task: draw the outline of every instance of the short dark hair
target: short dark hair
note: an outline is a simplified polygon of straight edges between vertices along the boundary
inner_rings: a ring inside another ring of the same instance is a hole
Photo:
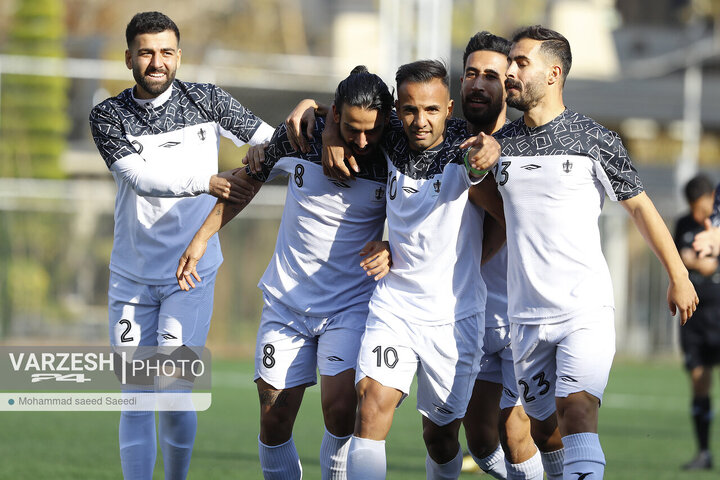
[[[703,173],[700,173],[687,182],[684,189],[685,196],[688,203],[693,203],[703,196],[713,192],[715,188],[713,183],[709,176]]]
[[[449,88],[449,81],[447,69],[444,63],[439,60],[421,60],[405,64],[399,67],[396,74],[396,85],[399,90],[401,84],[407,81],[418,83],[427,83],[434,79],[440,79],[445,86]]]
[[[563,70],[562,75],[563,84],[570,70],[572,63],[572,55],[570,45],[567,39],[561,34],[553,30],[544,27],[540,25],[535,25],[522,28],[516,31],[513,36],[512,42],[515,43],[522,39],[527,38],[543,42],[539,51],[554,57],[560,61]]]
[[[481,31],[471,37],[465,49],[463,56],[463,71],[466,66],[467,58],[473,53],[477,51],[493,51],[508,56],[511,46],[511,42],[505,38],[497,36],[487,31]]]
[[[385,114],[389,113],[393,105],[393,97],[384,81],[377,75],[369,72],[367,68],[363,65],[359,65],[354,68],[348,77],[341,81],[336,89],[334,103],[338,112],[342,112],[342,106],[346,105],[358,107],[369,110],[377,110]]]
[[[168,30],[172,30],[175,34],[178,44],[180,40],[180,34],[177,26],[168,16],[156,11],[142,12],[135,14],[126,27],[126,40],[128,48],[137,35],[148,33],[159,33]]]

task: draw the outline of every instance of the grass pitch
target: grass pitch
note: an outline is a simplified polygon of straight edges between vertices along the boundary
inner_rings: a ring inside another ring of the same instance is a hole
[[[681,472],[679,466],[693,456],[696,449],[690,423],[688,380],[678,363],[637,364],[617,360],[613,369],[600,416],[600,436],[607,459],[605,478],[609,480],[700,480],[717,478],[720,466],[709,472]],[[118,412],[1,412],[0,417],[0,479],[121,479],[117,442]],[[198,414],[199,425],[189,479],[262,479],[257,451],[258,417],[257,396],[252,378],[252,364],[248,361],[216,361],[213,365],[213,403],[209,410]],[[389,479],[424,479],[425,452],[421,437],[420,415],[415,411],[415,400],[411,395],[398,410],[387,443]],[[323,431],[322,418],[319,406],[319,386],[307,390],[296,425],[294,437],[303,465],[305,479],[320,479],[318,453]],[[159,452],[155,478],[162,479],[162,460]],[[463,474],[462,479],[490,477],[473,474]],[[716,458],[720,459],[720,454],[715,447]]]

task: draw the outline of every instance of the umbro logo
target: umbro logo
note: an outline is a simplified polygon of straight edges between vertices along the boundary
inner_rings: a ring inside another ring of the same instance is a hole
[[[507,395],[511,398],[516,398],[516,396],[513,392],[506,388],[503,388],[504,391],[506,395]]]
[[[331,356],[327,357],[327,360],[333,362],[342,362],[343,360],[342,358],[332,355],[334,356]]]
[[[340,181],[331,181],[333,184],[339,187],[344,188],[351,188],[350,185]]]
[[[182,142],[173,141],[169,141],[159,145],[159,147],[170,148],[171,148],[180,144]]]
[[[570,376],[559,376],[560,380],[570,383],[577,383],[577,380]]]
[[[452,411],[442,406],[436,405],[438,404],[433,404],[435,408],[435,411],[440,412],[438,413],[448,414],[448,415],[453,413]]]
[[[161,335],[163,339],[168,340],[177,339],[177,337],[171,334],[167,333]]]
[[[588,478],[588,476],[592,475],[593,472],[589,472],[585,473],[581,472],[572,472],[572,475],[578,475],[578,480],[583,480],[587,478]]]
[[[402,187],[402,190],[410,194],[418,193],[419,190],[416,189],[412,187],[404,186],[406,187]]]
[[[528,170],[533,170],[541,168],[541,166],[536,164],[529,164],[521,167],[522,168]]]

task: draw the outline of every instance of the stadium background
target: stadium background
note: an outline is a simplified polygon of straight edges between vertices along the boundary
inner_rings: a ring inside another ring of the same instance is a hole
[[[565,34],[571,42],[575,61],[566,86],[565,104],[620,132],[654,202],[670,227],[685,207],[679,187],[699,169],[720,181],[720,0],[214,0],[210,2],[134,0],[4,0],[0,2],[0,344],[105,344],[107,336],[106,296],[115,186],[90,137],[86,116],[93,104],[132,85],[132,76],[123,63],[125,24],[136,11],[158,9],[172,17],[180,27],[183,60],[178,79],[218,83],[268,122],[276,126],[298,100],[309,96],[328,102],[338,81],[362,62],[392,85],[396,66],[420,58],[444,58],[451,68],[453,95],[457,103],[463,47],[472,33],[485,29],[508,37],[516,27],[540,22]],[[601,220],[604,247],[614,279],[619,360],[666,366],[665,375],[672,375],[678,390],[676,423],[689,432],[686,395],[679,363],[676,321],[666,312],[664,271],[619,206],[607,201]],[[266,185],[251,206],[221,232],[225,262],[219,273],[209,347],[219,357],[246,360],[252,351],[261,304],[256,284],[272,252],[284,197],[283,185]],[[225,169],[238,164],[243,154],[223,140],[220,164]],[[246,408],[255,409],[251,394]]]

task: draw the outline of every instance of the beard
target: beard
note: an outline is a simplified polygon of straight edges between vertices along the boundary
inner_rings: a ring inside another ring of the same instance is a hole
[[[508,86],[518,89],[512,93],[508,92],[507,99],[508,106],[515,108],[518,110],[525,112],[537,106],[542,96],[538,84],[534,83],[527,83],[523,85],[519,82],[509,79],[507,79],[505,83],[507,89]]]
[[[468,98],[463,97],[461,100],[461,104],[464,116],[467,121],[474,125],[487,125],[497,120],[497,118],[502,110],[502,97],[493,99],[493,98],[482,95],[475,95]],[[476,111],[470,102],[474,97],[488,101],[485,105],[486,108],[482,111]]]
[[[166,72],[166,81],[162,83],[157,82],[152,80],[149,75],[158,71],[159,70],[154,70],[146,69],[145,72],[141,72],[136,66],[133,66],[133,76],[137,84],[146,92],[154,96],[158,96],[167,90],[173,82],[176,74],[176,70]]]

